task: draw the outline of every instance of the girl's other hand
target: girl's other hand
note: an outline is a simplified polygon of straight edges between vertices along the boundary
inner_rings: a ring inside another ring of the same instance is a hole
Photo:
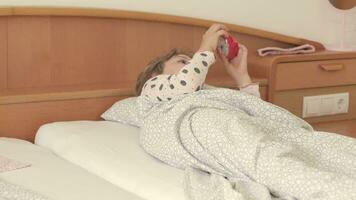
[[[248,69],[247,60],[248,51],[246,47],[244,45],[240,44],[239,43],[240,51],[239,49],[239,54],[229,62],[227,58],[219,53],[220,54],[218,54],[224,65],[226,70],[230,76],[234,79],[238,86],[238,87],[242,87],[251,83],[252,82],[248,73]]]

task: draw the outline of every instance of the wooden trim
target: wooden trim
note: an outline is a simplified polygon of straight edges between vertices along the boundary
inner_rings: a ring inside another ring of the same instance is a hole
[[[119,89],[91,89],[86,90],[82,89],[83,90],[69,91],[58,91],[54,92],[48,91],[43,91],[36,94],[21,94],[21,92],[0,96],[0,105],[14,104],[27,103],[41,102],[58,101],[66,100],[85,99],[93,98],[114,97],[119,97],[134,96],[135,94],[133,89],[127,88],[123,88]],[[217,81],[212,81],[208,83],[216,86],[232,88],[236,88],[235,82]],[[253,79],[253,82],[258,82],[261,87],[267,87],[267,79]]]
[[[58,8],[42,7],[12,7],[8,8],[4,8],[0,9],[0,15],[7,16],[69,16],[92,17],[118,18],[125,19],[140,20],[162,22],[198,26],[205,27],[209,27],[213,23],[220,23],[216,21],[187,17],[152,13],[132,11],[117,10],[109,9],[100,9],[78,8],[64,8],[56,7]],[[231,31],[240,33],[283,42],[296,45],[300,45],[308,43],[314,45],[317,50],[324,50],[325,48],[322,44],[317,42],[294,37],[284,35],[262,30],[232,24],[224,23],[228,26]]]
[[[13,9],[8,7],[3,7],[1,8],[0,6],[0,16],[9,16],[13,15]]]
[[[100,90],[77,91],[67,92],[57,92],[37,94],[19,95],[3,96],[2,98],[0,95],[0,105],[13,104],[25,103],[42,102],[54,101],[65,100],[84,99],[93,98],[112,97],[119,96],[117,97],[124,96],[130,96],[134,95],[134,93],[132,89],[102,89]]]

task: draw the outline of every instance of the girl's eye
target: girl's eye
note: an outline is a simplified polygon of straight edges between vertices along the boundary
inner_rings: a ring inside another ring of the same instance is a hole
[[[185,60],[179,60],[180,63],[186,64],[189,63]]]

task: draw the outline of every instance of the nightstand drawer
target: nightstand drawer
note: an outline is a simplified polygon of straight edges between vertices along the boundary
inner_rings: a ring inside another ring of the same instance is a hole
[[[319,87],[334,86],[343,85],[356,84],[356,60],[352,59],[340,59],[336,60],[314,61],[303,62],[283,63],[279,63],[276,67],[276,90],[286,90],[291,89],[310,88]]]

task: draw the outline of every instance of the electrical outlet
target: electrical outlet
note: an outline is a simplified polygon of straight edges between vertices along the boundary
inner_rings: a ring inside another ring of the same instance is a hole
[[[338,114],[342,113],[346,113],[348,112],[349,104],[349,93],[338,93],[336,94],[323,95],[313,96],[307,96],[303,98],[303,118],[330,115]]]
[[[348,112],[349,102],[349,93],[342,93],[335,95],[335,108],[334,112],[335,114],[342,113],[346,113]]]

